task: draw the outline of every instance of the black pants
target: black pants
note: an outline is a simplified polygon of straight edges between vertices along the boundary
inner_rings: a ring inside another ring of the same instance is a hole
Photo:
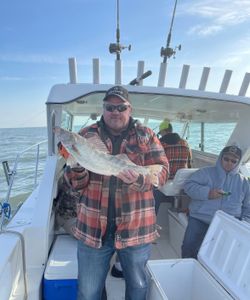
[[[154,197],[155,201],[155,211],[157,216],[158,212],[158,211],[161,203],[164,202],[174,203],[174,197],[172,196],[167,196],[161,192],[157,189],[154,189],[153,192]]]

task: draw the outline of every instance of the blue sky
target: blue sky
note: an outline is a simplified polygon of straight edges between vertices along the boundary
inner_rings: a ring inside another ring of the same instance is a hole
[[[68,67],[68,57],[76,57],[78,65],[78,76],[79,82],[92,82],[92,59],[99,56],[101,65],[101,83],[114,83],[114,68],[115,55],[110,54],[108,50],[109,44],[116,41],[116,0],[42,0],[38,1],[30,0],[1,0],[0,6],[0,128],[46,126],[46,120],[45,103],[51,87],[58,83],[65,83],[69,82]],[[211,67],[207,90],[218,91],[225,70],[230,68],[233,72],[228,92],[237,95],[245,73],[250,71],[250,0],[178,0],[177,10],[172,33],[171,47],[182,44],[182,50],[176,52],[176,58],[169,60],[166,86],[177,88],[183,63],[191,65],[187,87],[197,89],[203,67]],[[160,52],[161,47],[165,46],[171,20],[175,0],[120,0],[120,40],[123,45],[132,45],[131,52],[126,49],[121,54],[124,69],[123,81],[125,85],[136,76],[138,60],[145,60],[145,70],[151,69],[153,74],[144,81],[144,85],[156,85],[158,81],[158,74],[161,61]],[[250,87],[247,93],[250,97]]]

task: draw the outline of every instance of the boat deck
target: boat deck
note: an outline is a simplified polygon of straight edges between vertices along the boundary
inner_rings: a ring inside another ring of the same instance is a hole
[[[68,235],[62,234],[58,232],[58,236],[52,248],[44,276],[48,284],[49,280],[55,281],[65,278],[66,279],[77,278],[77,251],[76,249],[77,241]],[[170,219],[168,210],[172,205],[169,203],[162,203],[159,210],[157,218],[157,222],[160,227],[160,236],[155,243],[152,244],[151,260],[170,259],[178,258],[179,254],[180,242],[177,243],[178,246],[172,247],[169,240],[169,223],[169,219]],[[120,300],[125,299],[125,283],[124,279],[112,277],[109,271],[106,281],[106,287],[108,300]],[[112,267],[115,261],[115,254],[111,260],[110,267]],[[178,224],[173,226],[178,228]],[[176,235],[175,231],[172,236]]]

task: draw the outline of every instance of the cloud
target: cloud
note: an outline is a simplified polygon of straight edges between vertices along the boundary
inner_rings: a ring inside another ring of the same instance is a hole
[[[1,62],[24,63],[24,64],[28,63],[33,64],[47,64],[66,65],[64,64],[68,62],[69,55],[68,57],[66,54],[56,55],[51,55],[35,53],[34,54],[30,53],[27,54],[25,53],[0,54],[0,60]],[[92,66],[90,61],[90,63],[86,63],[85,59],[77,58],[77,65]]]
[[[193,35],[193,34],[197,34],[201,36],[204,36],[213,35],[223,30],[223,27],[218,25],[205,26],[203,25],[199,25],[192,27],[188,32],[188,34]]]
[[[58,57],[59,56],[55,57],[49,55],[37,54],[0,54],[0,61],[5,62],[9,62],[28,63],[37,63],[42,64],[46,63],[51,64],[63,64],[65,63],[65,59]]]
[[[7,82],[13,82],[24,81],[29,82],[27,81],[46,80],[50,80],[55,81],[59,79],[58,77],[50,75],[46,76],[33,76],[35,75],[25,77],[21,77],[5,75],[6,76],[0,76],[0,82],[4,81]]]
[[[231,0],[233,1],[225,0],[196,0],[190,6],[190,2],[180,7],[180,13],[186,15],[195,16],[199,16],[201,20],[199,24],[191,28],[188,33],[197,35],[202,36],[214,35],[219,32],[228,29],[229,27],[244,23],[249,21],[250,11],[250,0]]]
[[[237,67],[241,65],[242,70],[249,70],[250,66],[249,62],[249,64],[245,63],[249,61],[250,53],[249,45],[250,43],[250,33],[249,35],[244,37],[244,39],[240,40],[237,41],[237,45],[235,46],[233,51],[226,53],[228,54],[213,63],[217,66],[221,66],[230,65],[230,67]]]

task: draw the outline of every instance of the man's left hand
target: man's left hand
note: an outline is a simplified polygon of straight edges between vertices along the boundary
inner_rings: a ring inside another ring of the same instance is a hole
[[[136,182],[139,176],[139,173],[135,172],[137,171],[131,170],[127,169],[129,170],[125,170],[119,173],[117,176],[119,178],[124,182],[127,184],[131,184]]]

